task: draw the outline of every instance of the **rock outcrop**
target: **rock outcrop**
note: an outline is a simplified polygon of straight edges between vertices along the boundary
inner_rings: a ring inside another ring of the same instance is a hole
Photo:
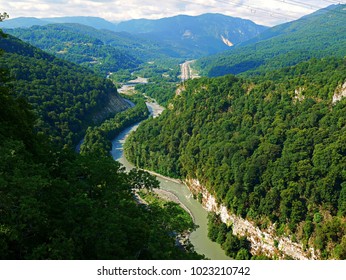
[[[196,179],[186,179],[185,183],[194,195],[202,194],[202,201],[203,207],[220,215],[222,221],[227,224],[232,224],[233,234],[240,236],[246,236],[251,243],[251,254],[263,254],[269,257],[283,259],[288,256],[294,259],[304,260],[313,259],[319,259],[313,248],[304,250],[302,245],[296,242],[293,242],[288,236],[277,236],[275,233],[275,229],[273,225],[264,230],[257,227],[254,223],[232,213],[223,205],[218,204],[216,198],[208,192],[206,188],[200,184],[200,182]]]
[[[333,96],[332,103],[334,104],[338,101],[339,101],[344,97],[346,97],[346,80],[345,83],[341,86],[336,89],[334,94]]]
[[[234,44],[226,38],[225,37],[221,35],[221,40],[222,38],[223,43],[230,47],[232,47]]]
[[[102,110],[93,117],[93,121],[96,123],[100,123],[108,117],[115,114],[123,111],[131,107],[131,105],[127,102],[122,97],[117,94],[113,94],[109,97],[109,101],[108,103]]]

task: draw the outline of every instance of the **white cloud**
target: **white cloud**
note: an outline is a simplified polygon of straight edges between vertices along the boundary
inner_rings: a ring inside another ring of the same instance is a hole
[[[255,1],[245,0],[184,0],[180,1],[172,0],[164,0],[160,1],[148,0],[18,0],[0,0],[1,12],[7,11],[11,18],[22,16],[45,17],[70,16],[99,16],[111,21],[120,21],[135,18],[149,18],[154,19],[171,16],[179,14],[196,15],[206,13],[222,13],[227,15],[249,19],[254,21],[259,24],[269,25],[273,25],[292,20],[313,12],[313,11],[327,6],[335,2],[345,3],[346,1],[328,0],[259,0]]]

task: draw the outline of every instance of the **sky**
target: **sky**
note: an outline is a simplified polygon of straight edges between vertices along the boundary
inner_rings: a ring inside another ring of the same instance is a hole
[[[189,15],[199,15],[205,13],[219,13],[227,15],[251,20],[258,24],[273,26],[284,22],[291,21],[330,5],[340,3],[345,4],[346,0],[342,1],[332,0],[238,0],[186,0],[182,1],[172,0],[83,0],[0,0],[0,13],[7,12],[11,18],[22,17],[35,17],[40,18],[70,16],[91,16],[100,17],[112,22],[116,22],[141,18],[156,19],[165,17],[169,17],[180,14]]]

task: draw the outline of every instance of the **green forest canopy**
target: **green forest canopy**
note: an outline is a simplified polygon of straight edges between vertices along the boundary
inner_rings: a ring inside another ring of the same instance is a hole
[[[39,121],[35,124],[42,133],[49,135],[55,142],[71,145],[75,145],[80,139],[83,132],[89,125],[93,123],[93,118],[101,109],[107,105],[112,95],[119,99],[119,111],[126,109],[128,106],[126,102],[122,101],[111,81],[98,77],[91,71],[66,61],[61,60],[19,40],[7,34],[6,38],[0,37],[0,46],[5,52],[0,58],[0,67],[6,67],[9,71],[10,78],[6,84],[13,89],[12,93],[19,97],[23,97],[28,101],[32,108],[39,117]]]
[[[185,251],[175,245],[175,233],[194,229],[192,218],[174,203],[161,204],[156,202],[146,206],[137,203],[133,196],[137,189],[150,189],[158,187],[158,181],[146,172],[134,170],[128,173],[124,173],[124,168],[110,157],[86,152],[81,156],[68,149],[62,149],[49,139],[50,133],[55,136],[60,134],[54,130],[56,124],[52,125],[46,134],[38,133],[35,127],[39,123],[45,124],[45,118],[38,118],[33,111],[40,112],[40,101],[29,106],[24,96],[15,91],[22,85],[21,81],[9,80],[9,72],[5,69],[0,67],[0,253],[0,259],[177,259],[199,259],[203,257],[195,253],[192,247],[187,247]],[[51,57],[34,49],[27,49],[18,42],[20,48],[14,50],[10,58],[5,58],[10,62],[7,66],[15,65],[16,60],[21,61],[17,51],[26,53],[32,51],[34,55],[42,60],[35,67],[41,71],[30,71],[21,74],[33,75],[49,71],[51,65],[47,61]],[[73,69],[82,70],[82,68],[73,68],[61,73],[58,68],[56,80],[62,82],[73,74]],[[93,93],[92,86],[100,87],[105,80],[94,78],[90,74],[90,89]],[[44,87],[36,87],[36,98],[44,91]],[[62,61],[57,62],[63,65],[73,66]],[[51,102],[52,109],[58,105]],[[29,66],[23,62],[24,69]],[[47,94],[45,98],[53,97]],[[60,102],[65,99],[56,99]],[[37,84],[42,84],[38,79]]]
[[[345,5],[331,5],[331,6],[304,17],[298,20],[279,25],[266,30],[258,36],[225,52],[199,59],[195,65],[205,76],[214,77],[229,74],[236,75],[242,73],[246,75],[256,75],[289,66],[293,66],[300,62],[306,61],[312,58],[322,58],[326,56],[333,56],[343,58],[346,54],[346,39],[345,34],[346,16]]]
[[[344,145],[346,138],[345,98],[333,105],[332,100],[337,88],[339,90],[345,81],[346,59],[326,58],[321,60],[313,60],[259,76],[252,80],[230,76],[211,79],[205,78],[187,81],[184,85],[185,90],[173,100],[168,110],[164,111],[160,118],[143,122],[135,133],[131,135],[126,143],[125,150],[127,158],[137,166],[155,171],[165,175],[181,178],[196,178],[229,209],[233,212],[255,222],[262,228],[275,222],[277,235],[289,234],[309,246],[320,250],[322,258],[346,258],[346,227],[345,223],[346,207],[346,161]]]

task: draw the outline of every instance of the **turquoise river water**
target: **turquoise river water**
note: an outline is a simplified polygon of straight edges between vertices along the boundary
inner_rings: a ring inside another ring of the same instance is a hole
[[[189,238],[197,253],[204,254],[208,259],[217,260],[224,260],[229,259],[221,248],[220,245],[208,239],[207,234],[207,212],[197,200],[193,199],[192,195],[188,188],[184,185],[168,178],[158,176],[157,178],[160,182],[160,188],[170,192],[177,196],[181,203],[185,205],[190,211],[198,228],[190,234],[190,238]],[[111,153],[114,159],[122,163],[127,170],[133,169],[133,165],[128,162],[124,156],[123,151],[123,145],[128,135],[137,128],[139,124],[136,124],[126,129],[115,138],[112,142],[112,149]],[[156,117],[163,109],[163,108],[154,103],[146,103],[151,113]]]

